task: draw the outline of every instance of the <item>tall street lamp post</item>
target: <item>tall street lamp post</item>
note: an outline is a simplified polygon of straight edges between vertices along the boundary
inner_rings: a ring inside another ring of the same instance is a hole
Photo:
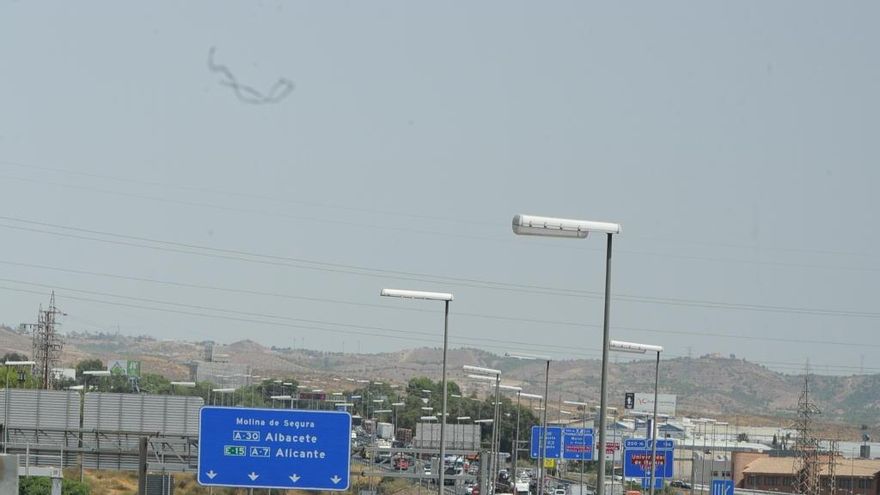
[[[549,400],[549,372],[551,360],[550,357],[524,354],[514,354],[506,353],[505,355],[512,358],[526,360],[537,360],[545,362],[545,370],[544,405],[542,413],[542,427],[539,439],[540,446],[539,451],[538,476],[539,482],[537,492],[538,495],[543,495],[544,483],[544,460],[546,456],[547,430],[547,412]]]
[[[440,454],[439,493],[442,495],[444,490],[445,474],[444,464],[445,460],[445,427],[447,419],[447,380],[446,376],[448,341],[448,330],[449,308],[450,303],[453,299],[453,294],[447,293],[416,291],[411,290],[389,289],[386,288],[381,290],[380,296],[439,301],[444,301],[444,324],[441,379],[442,399],[442,410],[440,420]]]
[[[586,238],[590,232],[602,233],[606,234],[606,271],[604,305],[602,357],[600,394],[599,437],[598,449],[601,454],[598,459],[596,495],[604,495],[606,428],[608,348],[610,337],[609,326],[610,304],[610,278],[612,243],[613,235],[621,233],[621,226],[615,223],[575,220],[524,215],[517,215],[513,217],[512,226],[514,233],[518,235],[529,235],[574,238]]]
[[[6,376],[4,410],[4,423],[3,427],[4,437],[4,445],[3,450],[5,454],[7,452],[8,434],[9,425],[8,423],[10,395],[9,384],[9,367],[30,366],[36,366],[36,361],[6,361],[4,362]]]
[[[519,393],[520,397],[529,399],[529,406],[530,410],[534,409],[533,405],[532,400],[535,399],[539,400],[539,405],[543,403],[544,396],[535,394],[527,393]],[[536,473],[540,472],[541,461],[539,460],[536,466]]]
[[[612,340],[610,343],[610,349],[616,351],[643,354],[647,352],[656,352],[654,394],[653,417],[650,437],[652,442],[650,467],[651,471],[650,480],[650,495],[654,495],[655,489],[656,465],[657,424],[658,410],[658,396],[660,355],[663,350],[663,346],[636,343]]]
[[[467,375],[471,379],[494,381],[495,385],[493,423],[491,442],[491,454],[489,466],[489,472],[492,477],[491,483],[493,488],[497,482],[499,466],[498,465],[498,457],[497,444],[500,425],[499,414],[499,403],[501,372],[500,370],[475,366],[465,365],[463,369],[474,374]],[[493,494],[495,490],[490,490]]]
[[[571,405],[579,407],[583,411],[582,420],[582,426],[585,430],[586,426],[586,418],[587,404],[583,402],[567,400],[563,404]],[[582,451],[580,461],[580,485],[583,486],[584,480],[583,481],[584,473],[584,462],[585,452]],[[613,468],[612,470],[612,480],[613,478]]]
[[[522,388],[517,386],[501,385],[501,389],[515,392],[517,397],[516,410],[516,420],[515,435],[512,450],[512,476],[515,484],[516,476],[518,457],[518,452],[520,429],[520,405],[522,390]]]

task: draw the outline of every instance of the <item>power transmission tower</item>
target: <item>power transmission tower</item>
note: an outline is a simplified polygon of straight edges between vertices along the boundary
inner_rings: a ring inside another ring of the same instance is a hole
[[[836,467],[838,454],[839,442],[836,438],[829,441],[828,466],[828,473],[830,488],[828,495],[836,495]]]
[[[813,434],[812,428],[813,416],[821,413],[819,409],[810,401],[809,392],[809,364],[806,371],[804,382],[804,387],[798,402],[798,418],[795,423],[797,431],[794,448],[796,459],[794,466],[794,478],[793,493],[804,495],[820,495],[820,474],[821,468],[819,446],[819,441]]]
[[[55,295],[53,290],[48,309],[44,310],[41,304],[39,311],[37,323],[24,325],[32,329],[32,353],[33,359],[36,363],[35,370],[35,375],[39,379],[41,388],[50,390],[55,380],[53,370],[59,366],[63,343],[56,330],[59,317],[65,315],[55,305]]]

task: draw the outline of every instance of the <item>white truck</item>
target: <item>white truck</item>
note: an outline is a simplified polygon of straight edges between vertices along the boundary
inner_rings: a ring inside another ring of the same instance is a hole
[[[378,438],[389,440],[392,440],[394,435],[393,426],[391,423],[379,422],[376,426],[376,434]]]

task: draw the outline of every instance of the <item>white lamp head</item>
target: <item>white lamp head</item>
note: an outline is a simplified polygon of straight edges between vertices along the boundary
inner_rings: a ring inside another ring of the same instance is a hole
[[[658,352],[662,352],[664,347],[660,346],[613,340],[609,342],[609,348],[614,351],[635,353]]]
[[[432,292],[396,289],[381,289],[380,296],[416,299],[432,300],[451,301],[453,300],[453,294],[449,293]]]
[[[579,220],[518,214],[513,217],[512,226],[514,233],[518,235],[529,235],[574,238],[586,238],[590,232],[617,234],[621,233],[621,225],[614,223]]]

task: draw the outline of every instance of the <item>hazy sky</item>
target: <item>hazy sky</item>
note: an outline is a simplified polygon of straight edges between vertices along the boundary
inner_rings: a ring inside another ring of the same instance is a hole
[[[53,287],[65,313],[64,330],[114,330],[166,339],[233,341],[248,338],[269,345],[371,352],[442,343],[441,304],[378,297],[381,287],[453,291],[450,342],[497,352],[529,350],[561,357],[596,357],[601,341],[604,239],[570,240],[514,237],[509,224],[515,212],[621,222],[624,231],[614,242],[612,337],[665,345],[668,357],[730,352],[784,371],[799,371],[808,357],[819,373],[878,372],[880,237],[877,227],[880,142],[879,5],[875,2],[650,2],[595,4],[584,2],[266,2],[3,2],[0,10],[0,322],[32,321]],[[237,97],[223,72],[208,68],[211,47],[215,64],[225,65],[239,82],[266,94],[281,77],[294,82],[295,90],[276,103],[250,104]]]

